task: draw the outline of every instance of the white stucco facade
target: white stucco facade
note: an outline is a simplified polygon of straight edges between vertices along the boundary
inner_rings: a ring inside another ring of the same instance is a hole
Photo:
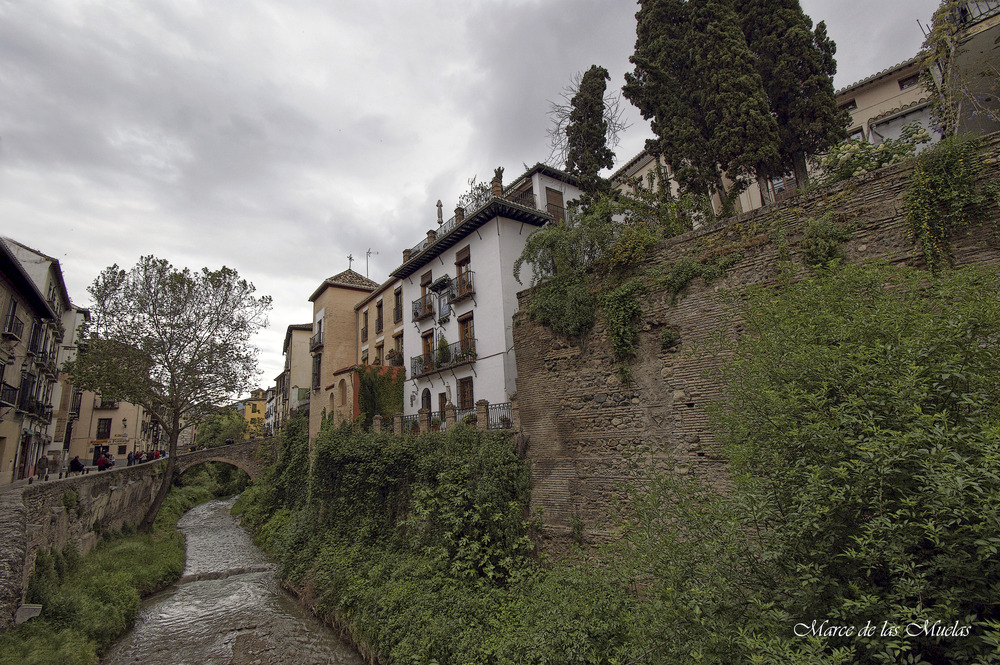
[[[392,274],[401,282],[405,309],[403,343],[406,378],[404,389],[404,415],[411,416],[426,406],[437,418],[448,401],[457,407],[460,416],[473,409],[475,402],[484,399],[493,404],[506,403],[515,391],[516,367],[513,350],[512,318],[517,308],[517,292],[525,287],[531,272],[523,270],[524,285],[515,280],[512,269],[530,234],[542,226],[562,218],[564,205],[581,194],[564,173],[538,165],[482,206],[448,222],[419,252],[404,252],[404,263]]]

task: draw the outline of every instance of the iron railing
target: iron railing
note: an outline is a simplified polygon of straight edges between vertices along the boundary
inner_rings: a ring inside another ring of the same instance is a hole
[[[82,401],[82,392],[77,392],[73,394],[69,415],[70,419],[75,420],[79,418],[80,414],[81,407]]]
[[[95,397],[94,409],[113,409],[118,408],[118,401],[115,400],[105,399],[100,396]]]
[[[402,433],[415,433],[419,431],[419,416],[416,414],[412,415],[404,415],[402,419]]]
[[[516,205],[535,210],[539,209],[536,202],[536,197],[531,189],[505,192],[500,198]],[[472,216],[495,199],[488,190],[485,196],[476,199],[469,208],[464,211],[464,217],[468,218]],[[457,218],[454,216],[440,225],[436,231],[435,241],[450,233],[458,225]],[[433,242],[425,238],[410,249],[411,259],[426,248]],[[547,207],[545,211],[555,216],[554,212]],[[565,217],[557,217],[558,220]]]
[[[451,299],[453,302],[462,300],[475,294],[474,277],[474,272],[467,271],[460,274],[455,281],[456,285],[456,292]]]
[[[423,354],[411,358],[411,377],[415,377],[420,375],[465,363],[474,361],[477,356],[475,339],[467,339],[437,348],[433,354]]]
[[[383,326],[383,319],[381,315],[376,317],[375,326],[375,334],[377,335],[383,332],[384,327]]]
[[[413,321],[416,322],[433,316],[435,311],[434,302],[436,298],[436,294],[430,293],[413,301],[412,305]]]
[[[959,19],[962,24],[968,24],[976,22],[987,16],[991,15],[1000,11],[1000,0],[973,0],[968,2],[964,2],[959,8]]]
[[[18,390],[16,386],[3,382],[0,386],[0,404],[11,406],[16,406],[17,402]]]
[[[22,339],[24,323],[20,318],[14,315],[8,315],[6,318],[2,334],[12,336],[19,340]]]
[[[400,304],[393,307],[393,319],[394,323],[398,323],[402,321],[403,315],[403,309],[402,304]]]
[[[511,402],[505,403],[489,404],[487,408],[487,429],[511,429],[513,426],[513,414]]]
[[[368,340],[368,326],[366,325],[361,328],[361,341],[364,342]]]
[[[314,351],[318,348],[323,347],[323,331],[318,332],[310,338],[310,351]]]

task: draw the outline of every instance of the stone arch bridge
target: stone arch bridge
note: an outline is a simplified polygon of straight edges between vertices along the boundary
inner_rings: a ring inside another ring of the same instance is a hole
[[[227,463],[246,472],[252,481],[258,480],[265,467],[271,464],[276,458],[278,450],[278,438],[268,438],[266,439],[254,440],[185,453],[178,453],[175,468],[177,473],[181,473],[196,465],[212,461]]]

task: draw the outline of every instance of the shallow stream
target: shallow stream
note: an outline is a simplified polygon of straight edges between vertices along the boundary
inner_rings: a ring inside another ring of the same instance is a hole
[[[114,645],[102,661],[102,665],[148,664],[153,665],[294,665],[329,664],[362,665],[363,660],[328,628],[298,604],[294,598],[280,587],[273,565],[229,513],[235,499],[208,502],[195,507],[182,517],[178,526],[187,539],[187,561],[183,576],[177,584],[145,600],[133,629]]]

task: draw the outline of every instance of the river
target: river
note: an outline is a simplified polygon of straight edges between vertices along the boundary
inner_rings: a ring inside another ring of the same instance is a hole
[[[293,665],[328,664],[363,665],[363,660],[322,623],[298,604],[294,598],[280,587],[273,565],[229,513],[235,499],[208,502],[195,507],[183,516],[177,526],[187,539],[187,560],[183,576],[177,584],[145,600],[132,630],[118,641],[101,661],[102,665],[173,665],[190,663],[200,665]]]

